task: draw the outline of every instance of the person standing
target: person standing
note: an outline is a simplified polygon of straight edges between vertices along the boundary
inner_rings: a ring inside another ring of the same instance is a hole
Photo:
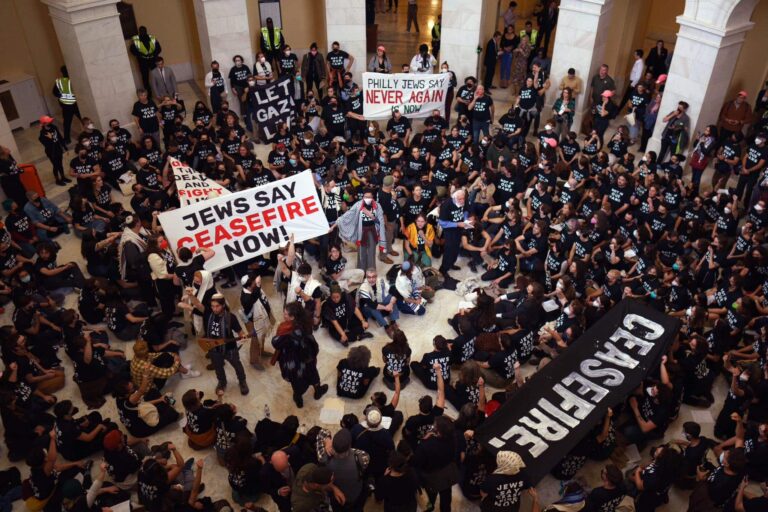
[[[231,90],[237,99],[239,107],[239,114],[246,119],[246,128],[252,132],[252,125],[248,113],[247,98],[244,92],[248,86],[248,77],[252,75],[250,68],[244,64],[244,58],[238,54],[233,57],[234,66],[230,70],[228,75]]]
[[[372,57],[368,65],[368,71],[372,72],[381,73],[391,73],[392,65],[389,59],[386,54],[386,48],[382,45],[378,45],[376,54]]]
[[[281,51],[285,44],[284,37],[281,28],[277,27],[274,27],[273,19],[269,16],[266,20],[266,26],[261,27],[260,46],[262,52],[271,65],[277,66]]]
[[[644,53],[642,49],[637,49],[634,53],[634,61],[629,78],[629,84],[623,97],[619,104],[621,106],[626,105],[630,98],[630,96],[642,79],[644,66],[643,57]]]
[[[452,107],[455,95],[455,92],[457,84],[457,79],[455,73],[451,71],[448,62],[444,61],[441,66],[441,73],[450,73],[450,78],[449,87],[446,94],[445,107],[445,116],[446,122],[450,125],[452,111]]]
[[[142,138],[147,136],[152,137],[158,148],[160,145],[160,113],[155,103],[150,98],[147,90],[137,90],[138,101],[134,103],[132,114],[135,123],[139,130],[139,134]]]
[[[308,94],[314,89],[316,90],[318,97],[322,96],[321,83],[326,79],[326,68],[324,56],[318,50],[317,42],[313,42],[310,47],[310,51],[303,56],[301,66],[301,74],[306,85],[306,93]]]
[[[438,15],[437,20],[431,31],[432,39],[432,54],[437,60],[440,49],[441,33],[441,15]]]
[[[556,0],[549,0],[545,2],[545,6],[540,15],[540,20],[539,24],[542,36],[542,43],[539,47],[545,51],[545,54],[548,50],[551,36],[557,22],[559,10]]]
[[[40,131],[39,140],[44,146],[46,155],[51,162],[56,184],[61,186],[72,181],[65,177],[63,165],[63,156],[66,149],[66,144],[61,134],[58,129],[53,123],[54,119],[48,116],[42,116],[40,119],[41,130]]]
[[[668,70],[667,66],[668,50],[664,46],[664,40],[658,40],[655,47],[651,49],[646,60],[647,70],[652,73],[654,78],[658,78],[660,75],[667,74]]]
[[[301,85],[301,80],[302,80],[298,63],[298,58],[296,54],[292,52],[290,45],[285,45],[277,62],[278,64],[278,74],[279,78],[289,78],[288,85],[291,97],[296,101],[296,83],[299,87],[299,97],[303,99],[303,89]]]
[[[133,36],[130,51],[137,59],[142,79],[144,89],[151,92],[151,85],[149,77],[150,72],[155,66],[155,60],[160,54],[162,50],[160,43],[154,36],[149,34],[145,26],[140,26],[138,34]]]
[[[505,28],[512,26],[513,32],[516,24],[517,16],[516,10],[517,6],[517,2],[511,1],[509,4],[507,9],[503,12],[501,16],[503,19]]]
[[[58,98],[59,104],[62,111],[64,137],[63,141],[66,147],[70,142],[71,124],[73,117],[77,117],[82,123],[82,119],[76,99],[72,89],[72,85],[68,75],[68,71],[66,66],[62,66],[60,69],[62,76],[56,79],[53,89],[53,95]]]
[[[473,227],[470,221],[466,221],[468,213],[465,203],[466,197],[466,192],[462,189],[458,189],[453,192],[450,199],[442,203],[439,210],[439,216],[438,221],[443,231],[443,235],[445,251],[443,256],[441,265],[439,270],[445,279],[444,287],[447,289],[455,289],[457,281],[450,276],[448,272],[451,270],[460,270],[455,264],[458,257],[461,243],[461,234],[464,229]]]
[[[410,65],[410,72],[416,74],[429,74],[433,73],[433,68],[437,65],[437,61],[434,56],[429,53],[429,47],[425,44],[421,44],[419,47],[419,53],[412,58]]]
[[[420,32],[418,24],[417,15],[418,7],[417,0],[408,0],[407,17],[407,32],[410,33],[412,23],[415,27],[416,33]]]
[[[689,106],[688,102],[680,101],[676,109],[665,116],[662,121],[667,124],[662,133],[661,148],[659,152],[657,162],[660,164],[664,162],[668,152],[672,155],[682,153],[688,143],[688,136],[690,124],[690,119],[687,113]]]
[[[205,77],[205,86],[208,90],[209,94],[211,109],[214,112],[218,112],[221,108],[222,99],[226,98],[227,92],[226,81],[220,71],[218,61],[211,61],[211,68]]]
[[[239,383],[239,388],[242,395],[247,395],[249,391],[243,366],[240,357],[236,341],[233,336],[245,337],[246,333],[235,316],[228,310],[224,296],[216,292],[211,298],[210,304],[205,305],[197,301],[194,307],[205,315],[203,317],[205,337],[224,341],[219,345],[210,349],[208,353],[217,378],[217,391],[226,389],[227,379],[224,367],[224,361],[229,362],[235,370]]]
[[[163,57],[157,57],[155,60],[156,67],[150,73],[151,90],[156,98],[161,101],[164,96],[178,100],[178,92],[175,74],[172,68],[165,68]]]
[[[486,88],[482,86],[478,86],[473,99],[469,104],[468,109],[471,113],[472,124],[473,142],[477,143],[480,139],[480,134],[483,133],[490,138],[491,134],[490,128],[493,122],[495,115],[493,101],[489,95],[486,95]]]
[[[720,141],[723,142],[729,140],[732,134],[736,132],[742,133],[745,125],[750,123],[752,119],[752,108],[746,100],[747,96],[747,91],[740,91],[735,99],[724,104],[720,112],[717,126],[720,133]]]
[[[320,379],[317,369],[317,356],[319,352],[319,347],[312,333],[313,329],[312,318],[303,306],[297,302],[291,302],[286,305],[284,312],[284,321],[278,326],[276,335],[272,340],[272,345],[277,352],[273,360],[279,364],[282,377],[291,384],[293,392],[293,400],[298,408],[303,408],[303,395],[311,385],[314,389],[314,399],[319,400],[328,390],[328,384],[320,384]]]
[[[363,194],[363,198],[348,209],[346,213],[340,217],[337,222],[339,235],[344,241],[356,244],[358,248],[358,256],[357,267],[363,270],[376,267],[376,250],[378,245],[380,253],[379,259],[386,264],[393,264],[392,260],[387,257],[386,224],[383,208],[374,199],[374,194],[372,190],[366,189]]]
[[[338,93],[344,85],[344,74],[350,70],[355,60],[354,56],[340,49],[340,44],[337,40],[332,43],[332,51],[328,53],[326,61],[327,62],[328,82],[329,87],[336,87]]]
[[[492,84],[498,59],[501,53],[500,47],[501,33],[496,31],[486,45],[484,60],[485,72],[484,83],[485,89],[489,90],[495,88]]]

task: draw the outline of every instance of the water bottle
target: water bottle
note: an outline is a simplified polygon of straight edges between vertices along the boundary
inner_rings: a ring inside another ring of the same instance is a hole
[[[271,417],[271,413],[270,408],[268,404],[265,404],[264,406],[263,413],[264,411],[264,416],[266,419],[270,419]]]

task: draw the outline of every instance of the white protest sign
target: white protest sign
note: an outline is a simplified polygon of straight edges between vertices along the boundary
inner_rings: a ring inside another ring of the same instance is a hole
[[[171,247],[176,251],[183,246],[195,251],[198,247],[212,248],[215,252],[214,256],[206,262],[205,268],[210,271],[225,268],[279,248],[293,235],[296,243],[328,233],[329,226],[316,192],[311,172],[305,171],[294,176],[288,177],[266,185],[219,197],[160,214],[159,219]]]
[[[365,72],[363,76],[364,110],[363,116],[367,119],[387,119],[391,117],[393,109],[398,109],[402,114],[411,117],[425,117],[431,115],[432,109],[438,109],[443,112],[445,105],[445,100],[451,77],[450,73],[432,74],[386,74]]]
[[[189,166],[175,158],[169,157],[169,164],[172,168],[178,196],[182,207],[215,197],[230,194],[229,190],[210,179],[204,174],[196,171]]]

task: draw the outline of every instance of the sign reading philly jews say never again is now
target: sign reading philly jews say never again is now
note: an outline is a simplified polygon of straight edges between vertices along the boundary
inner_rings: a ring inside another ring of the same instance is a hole
[[[389,119],[395,109],[409,117],[425,117],[431,115],[432,109],[438,109],[443,112],[445,105],[445,98],[450,85],[451,73],[431,74],[385,74],[368,72],[363,74],[364,116],[367,119]]]
[[[229,190],[210,179],[204,174],[197,171],[175,158],[169,156],[168,161],[172,169],[177,191],[181,206],[183,207],[215,197],[231,194]]]
[[[503,449],[519,453],[526,465],[526,472],[533,484],[537,483],[587,436],[594,427],[603,421],[608,408],[623,402],[642,382],[649,372],[655,369],[679,330],[681,322],[632,299],[624,299],[611,309],[560,355],[534,375],[476,430],[475,438],[493,453]],[[644,399],[639,398],[639,406],[643,411]]]
[[[305,171],[296,175],[262,186],[214,198],[160,214],[159,220],[172,248],[176,251],[183,246],[195,250],[200,247],[211,248],[216,252],[206,263],[205,268],[210,271],[222,269],[277,249],[286,243],[292,234],[296,243],[328,233],[329,225],[321,207],[310,171]]]

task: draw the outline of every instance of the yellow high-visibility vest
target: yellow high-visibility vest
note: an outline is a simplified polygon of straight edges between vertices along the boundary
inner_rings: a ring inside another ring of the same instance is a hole
[[[438,40],[440,40],[441,28],[441,24],[435,24],[433,28],[433,39]]]
[[[66,105],[71,105],[76,103],[76,99],[71,89],[71,83],[69,78],[64,77],[58,78],[55,82],[56,86],[60,93],[59,102]]]
[[[278,46],[280,41],[281,35],[281,28],[273,28],[273,40],[270,40],[269,35],[269,29],[266,27],[262,27],[261,30],[263,39],[265,42],[267,51],[271,51],[276,49],[280,49]]]
[[[532,29],[532,31],[530,37],[530,42],[531,46],[535,46],[537,39],[538,35],[538,31],[536,29]],[[522,29],[519,35],[520,37],[521,38],[528,35],[526,31]]]
[[[146,58],[154,54],[156,45],[156,40],[154,36],[150,35],[149,38],[149,45],[147,48],[143,43],[138,35],[134,35],[132,39],[134,45],[138,51],[140,55]]]

